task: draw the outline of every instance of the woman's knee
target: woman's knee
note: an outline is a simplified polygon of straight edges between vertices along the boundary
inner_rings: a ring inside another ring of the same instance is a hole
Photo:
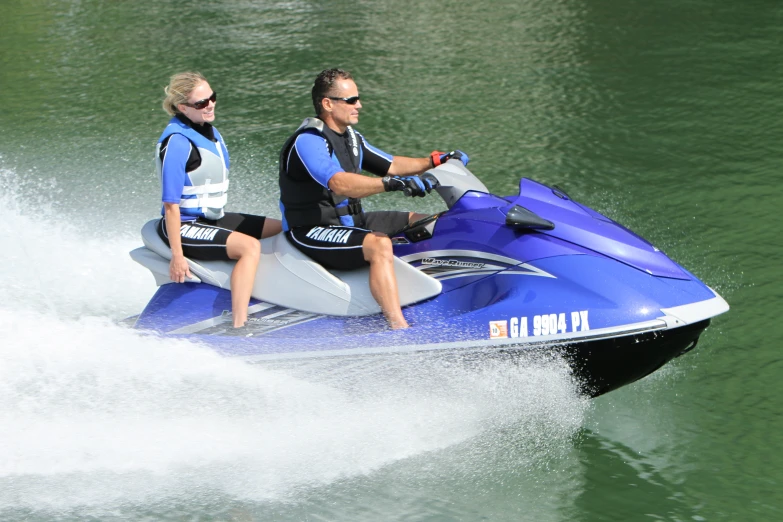
[[[260,244],[259,240],[251,236],[238,232],[232,232],[229,236],[227,242],[227,252],[230,259],[238,260],[243,258],[260,259]]]

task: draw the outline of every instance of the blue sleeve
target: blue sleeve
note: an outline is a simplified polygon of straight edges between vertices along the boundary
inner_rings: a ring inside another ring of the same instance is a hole
[[[291,150],[288,161],[290,170],[293,155],[296,155],[312,178],[321,185],[328,189],[329,180],[337,173],[343,171],[338,162],[331,157],[328,150],[328,145],[325,139],[316,133],[303,132],[297,138]]]
[[[393,156],[369,144],[362,134],[358,133],[362,147],[362,153],[361,168],[373,174],[380,176],[385,176],[388,172],[393,160]]]
[[[179,204],[182,196],[182,190],[185,185],[187,177],[186,172],[186,166],[191,150],[191,143],[187,138],[179,134],[173,134],[168,140],[162,164],[162,201],[165,203],[175,203]]]

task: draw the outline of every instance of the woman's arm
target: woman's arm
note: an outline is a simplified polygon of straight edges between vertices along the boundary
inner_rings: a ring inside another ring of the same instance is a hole
[[[187,261],[184,256],[182,248],[180,232],[181,222],[179,204],[164,202],[165,224],[172,254],[170,265],[170,277],[172,281],[180,283],[184,282],[186,277],[191,278],[192,276]]]
[[[180,233],[181,223],[179,203],[186,177],[186,166],[191,150],[191,142],[182,135],[175,134],[170,137],[166,147],[165,152],[161,158],[162,164],[162,197],[164,209],[164,221],[172,255],[170,266],[170,277],[172,281],[182,283],[186,277],[192,277],[186,260],[183,253]]]

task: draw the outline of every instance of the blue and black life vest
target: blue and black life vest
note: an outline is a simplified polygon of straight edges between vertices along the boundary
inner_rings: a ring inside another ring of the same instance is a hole
[[[315,130],[327,141],[329,154],[334,155],[345,172],[359,173],[361,169],[361,144],[355,131],[349,126],[347,130],[349,142],[347,148],[338,145],[338,140],[345,140],[344,136],[337,134],[317,118],[306,118],[297,130],[285,143],[280,153],[279,172],[280,197],[285,219],[289,228],[320,225],[341,225],[340,216],[360,216],[363,212],[360,200],[335,194],[308,176],[296,179],[287,172],[288,157],[297,137],[305,131]]]

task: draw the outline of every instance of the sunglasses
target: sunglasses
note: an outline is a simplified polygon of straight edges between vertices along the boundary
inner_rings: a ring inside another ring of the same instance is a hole
[[[355,95],[357,96],[347,97],[333,97],[329,96],[328,98],[335,101],[339,100],[344,102],[350,105],[355,105],[360,99],[360,95]]]
[[[184,103],[188,106],[198,110],[201,110],[207,107],[210,101],[215,103],[217,98],[217,93],[213,91],[210,97],[203,99],[193,103]]]

